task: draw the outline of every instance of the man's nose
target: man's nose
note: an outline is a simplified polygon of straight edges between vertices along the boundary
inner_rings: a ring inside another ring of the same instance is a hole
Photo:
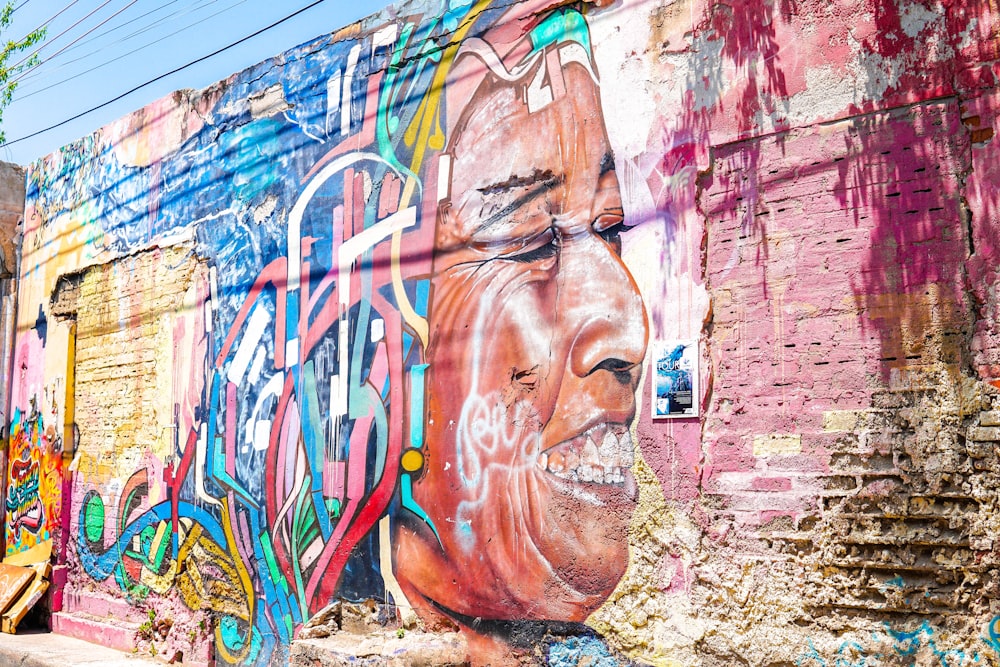
[[[648,329],[645,309],[637,285],[617,252],[597,234],[591,234],[584,238],[569,242],[562,258],[564,262],[578,263],[569,273],[581,276],[580,284],[571,287],[571,292],[577,294],[576,302],[571,309],[576,330],[569,356],[570,369],[577,377],[585,377],[603,370],[612,373],[619,382],[636,384],[648,341]]]

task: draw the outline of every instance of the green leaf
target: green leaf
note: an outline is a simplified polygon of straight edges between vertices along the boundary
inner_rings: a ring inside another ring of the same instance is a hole
[[[46,27],[40,28],[17,40],[3,38],[2,32],[9,28],[14,7],[13,1],[9,0],[3,3],[0,13],[0,44],[4,45],[0,53],[0,145],[4,144],[6,140],[5,134],[2,129],[2,110],[12,102],[14,92],[17,86],[17,81],[10,81],[11,75],[15,75],[38,66],[41,61],[37,50],[20,65],[10,64],[10,58],[27,50],[44,40],[47,33]]]

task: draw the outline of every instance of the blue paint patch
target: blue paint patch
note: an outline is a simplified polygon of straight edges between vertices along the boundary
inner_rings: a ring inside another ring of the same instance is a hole
[[[935,629],[927,620],[915,629],[909,631],[893,629],[888,623],[884,624],[884,632],[872,632],[870,638],[873,643],[880,646],[890,644],[895,656],[869,650],[856,640],[847,640],[842,643],[836,653],[833,667],[873,667],[884,664],[886,659],[890,659],[894,665],[901,657],[907,665],[916,664],[913,660],[921,660],[920,665],[938,665],[942,667],[962,667],[980,663],[983,659],[978,650],[968,654],[962,649],[940,649],[935,642]],[[796,661],[796,667],[826,667],[829,663],[817,651],[810,638],[807,649]],[[996,652],[1000,647],[995,625],[1000,620],[997,616],[986,630],[988,636],[980,638]],[[917,657],[927,655],[928,649],[935,659],[931,662]]]
[[[411,386],[411,396],[410,405],[411,409],[410,420],[410,443],[413,448],[422,448],[424,443],[424,426],[425,416],[424,405],[425,383],[425,372],[428,367],[427,363],[413,366],[410,370]]]
[[[424,509],[416,502],[412,495],[412,480],[411,476],[407,474],[403,474],[400,481],[401,487],[400,486],[401,503],[403,507],[410,511],[426,523],[432,531],[441,545],[441,540],[435,525]]]
[[[814,645],[812,639],[807,639],[807,649],[796,661],[796,667],[826,667],[827,663],[819,654]]]
[[[534,48],[529,57],[549,46],[557,46],[566,43],[576,43],[581,45],[589,56],[592,57],[592,51],[589,32],[585,19],[578,11],[571,9],[565,9],[551,14],[529,33]]]
[[[242,649],[244,645],[244,639],[243,635],[240,631],[237,620],[231,616],[227,615],[221,618],[220,625],[220,634],[222,639],[226,646],[235,651]]]
[[[995,616],[988,624],[986,628],[986,635],[981,638],[984,643],[995,652],[1000,654],[1000,616]]]
[[[581,665],[588,665],[588,667],[619,667],[623,664],[613,655],[603,641],[595,637],[571,637],[555,643],[548,648],[547,664],[552,667],[577,667]]]

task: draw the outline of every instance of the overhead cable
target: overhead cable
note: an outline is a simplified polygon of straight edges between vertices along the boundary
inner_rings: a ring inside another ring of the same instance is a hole
[[[60,50],[50,56],[50,58],[54,58],[95,30],[126,10],[137,2],[139,0],[131,0],[130,2],[113,14],[105,19],[89,30],[85,32]],[[16,83],[28,73],[26,72],[20,74],[12,80],[12,83]]]
[[[136,17],[130,19],[107,29],[72,47],[66,51],[73,51],[82,47],[93,41],[98,40],[152,14],[159,12],[167,7],[180,1],[181,0],[169,0],[169,1]],[[178,12],[174,12],[164,17],[155,20],[150,26],[154,26],[163,20],[175,15]],[[143,29],[133,33],[122,39],[126,39],[140,33]],[[89,55],[97,51],[86,54]]]
[[[325,0],[315,0],[315,1],[275,22],[224,47],[138,85],[123,93],[111,99],[57,123],[32,133],[4,143],[0,147],[7,146],[26,140],[57,128],[116,102],[145,87],[215,56],[258,36],[282,24],[300,14],[322,3]]]
[[[177,30],[151,42],[146,43],[139,47],[58,81],[24,94],[19,87],[18,99],[22,100],[95,71],[154,45],[202,23],[231,9],[246,2],[248,0],[237,0],[237,2],[195,22],[189,24]],[[78,58],[61,64],[57,67],[40,74],[37,69],[33,71],[23,78],[25,83],[30,84],[33,78],[39,76],[49,76],[72,63],[83,59],[99,51],[94,51]],[[117,42],[110,46],[126,41],[128,37]],[[45,62],[51,63],[51,58]],[[103,50],[108,50],[106,46]]]
[[[9,68],[9,69],[14,70],[22,64],[37,55],[41,50],[50,45],[71,30],[111,2],[113,0],[106,0],[102,4],[72,25],[54,37],[46,40],[33,52]],[[70,4],[74,4],[79,0],[74,0]]]
[[[72,0],[69,3],[48,19],[44,21],[26,34],[19,42],[23,42],[31,35],[48,26],[48,24],[78,2],[80,0]],[[12,11],[12,13],[25,4],[27,0],[25,0]]]

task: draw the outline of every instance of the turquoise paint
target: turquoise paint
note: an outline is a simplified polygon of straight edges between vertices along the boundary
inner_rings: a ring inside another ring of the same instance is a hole
[[[577,667],[584,665],[591,667],[622,667],[622,663],[614,656],[602,641],[594,637],[569,637],[550,646],[548,651],[547,664],[551,667]]]
[[[556,46],[566,43],[575,43],[580,44],[591,58],[593,57],[589,31],[584,18],[577,10],[566,9],[553,13],[532,30],[530,34],[533,49],[526,59],[550,46]]]
[[[221,618],[220,623],[220,634],[226,646],[233,650],[238,651],[242,649],[245,641],[243,636],[239,629],[237,620],[231,616],[227,615]]]
[[[282,170],[276,168],[287,154],[287,148],[278,138],[284,122],[268,118],[254,121],[246,124],[221,137],[220,144],[228,164],[233,166],[232,182],[237,196],[244,201],[252,201],[272,186],[278,183],[282,177]]]
[[[412,480],[411,476],[407,474],[402,474],[400,482],[400,488],[401,502],[402,506],[424,521],[432,531],[440,544],[441,540],[438,532],[433,522],[424,510],[414,499],[412,495]]]
[[[425,385],[425,372],[428,367],[428,364],[420,364],[412,367],[410,371],[411,384],[410,391],[410,443],[413,448],[422,448],[424,443],[424,424],[425,412],[424,407]]]
[[[827,663],[820,655],[816,649],[811,638],[807,640],[807,650],[796,661],[796,667],[813,667],[817,665],[820,667],[827,667]]]

